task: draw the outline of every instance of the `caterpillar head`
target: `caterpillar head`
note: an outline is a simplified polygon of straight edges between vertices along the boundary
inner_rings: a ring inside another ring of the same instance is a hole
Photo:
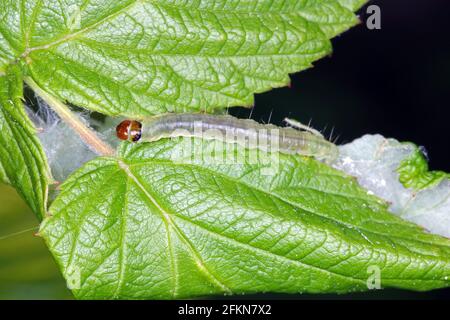
[[[116,133],[118,138],[122,140],[126,140],[136,142],[140,140],[142,133],[142,125],[140,122],[133,120],[123,120],[116,128]]]

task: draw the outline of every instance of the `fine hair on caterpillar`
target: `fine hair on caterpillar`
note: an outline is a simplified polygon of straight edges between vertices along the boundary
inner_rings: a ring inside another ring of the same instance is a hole
[[[183,114],[167,114],[151,117],[141,121],[127,120],[120,123],[116,128],[117,136],[121,139],[135,142],[140,141],[155,141],[165,138],[190,137],[216,141],[221,143],[208,142],[207,146],[209,149],[206,153],[212,156],[207,160],[226,163],[232,162],[237,163],[258,163],[278,165],[278,153],[295,154],[312,157],[327,162],[333,162],[338,156],[338,147],[327,140],[316,130],[291,119],[284,120],[292,127],[280,127],[270,124],[262,124],[250,119],[239,119],[229,115],[216,115],[189,113]],[[184,145],[183,154],[187,156],[199,154],[191,150],[196,145]],[[236,145],[243,147],[244,149],[236,152]],[[257,152],[258,150],[264,151],[270,155]],[[200,153],[205,156],[205,149]],[[223,142],[232,145],[224,146]],[[189,143],[188,139],[183,143]],[[272,168],[268,171],[273,172]]]

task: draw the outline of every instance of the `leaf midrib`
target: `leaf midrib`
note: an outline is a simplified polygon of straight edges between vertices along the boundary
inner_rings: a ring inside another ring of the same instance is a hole
[[[175,232],[178,234],[179,238],[190,250],[192,259],[196,262],[196,265],[200,272],[204,274],[212,283],[218,287],[223,291],[228,293],[232,293],[231,289],[227,286],[213,274],[211,272],[206,266],[202,258],[195,248],[190,242],[186,236],[182,231],[173,221],[170,216],[170,215],[148,191],[144,186],[138,177],[132,172],[127,164],[122,161],[118,160],[118,165],[123,171],[135,184],[141,191],[160,212],[161,213],[161,217],[166,224],[173,227]],[[168,229],[168,236],[170,232]],[[174,260],[172,263],[176,263]]]
[[[175,164],[171,161],[158,159],[159,160],[152,159],[148,162],[141,161],[131,166],[146,165],[156,162],[176,166],[184,166],[190,168],[194,167],[199,170],[203,170],[212,175],[218,175],[231,182],[240,184],[248,188],[257,190],[265,194],[270,197],[275,197],[291,206],[300,208],[312,214],[328,220],[346,228],[347,229],[356,229],[380,236],[387,238],[391,238],[391,237],[411,242],[415,242],[427,245],[441,247],[448,251],[450,248],[442,244],[438,244],[421,240],[406,238],[400,236],[389,234],[367,229],[363,227],[350,224],[322,214],[322,213],[314,211],[310,208],[291,201],[279,195],[271,193],[266,190],[250,185],[241,180],[235,180],[228,176],[222,173],[210,170],[209,168],[203,167],[193,164],[183,164],[179,163]],[[401,246],[413,254],[419,254],[424,255],[423,253],[413,251],[403,245]],[[426,255],[429,257],[434,259],[439,256]]]
[[[216,234],[218,236],[228,240],[230,242],[237,244],[241,246],[245,246],[247,249],[260,251],[267,255],[271,256],[273,258],[280,259],[299,265],[303,266],[305,268],[310,268],[315,270],[321,272],[344,278],[344,279],[365,284],[365,282],[361,279],[342,274],[332,271],[313,265],[307,264],[303,262],[289,258],[261,248],[256,247],[246,243],[241,242],[235,239],[228,237],[224,235],[218,234],[199,225],[175,213],[174,216],[182,219],[200,228]],[[131,170],[129,166],[123,162],[122,162],[126,167],[122,167],[125,173],[133,179],[136,179],[135,182],[137,181],[136,185],[141,189],[143,193],[149,196],[149,200],[156,205],[163,215],[166,214],[169,218],[173,225],[175,227],[184,235],[183,238],[186,237],[182,231],[176,225],[170,218],[170,213],[163,209],[155,199],[147,190],[136,175]]]
[[[305,268],[310,268],[320,272],[324,272],[347,280],[366,285],[366,281],[360,278],[357,278],[319,267],[315,265],[305,263],[300,260],[295,260],[273,252],[248,244],[218,233],[194,222],[179,214],[170,214],[167,210],[163,209],[152,195],[151,195],[140,181],[137,175],[131,171],[130,167],[125,164],[128,169],[126,173],[128,176],[128,172],[139,181],[137,185],[161,211],[161,213],[166,214],[174,228],[179,231],[183,241],[187,241],[186,244],[190,247],[192,246],[186,236],[170,217],[172,215],[196,227],[201,229],[218,238],[244,248],[251,251],[257,251],[267,256],[280,260],[284,260],[301,266]],[[409,281],[438,282],[444,282],[440,279],[418,279],[414,278],[410,279],[398,278],[386,278],[384,279],[393,280],[399,280],[407,282]],[[427,273],[436,266],[437,262],[427,271]],[[195,247],[191,248],[196,252]],[[405,268],[408,268],[408,264]]]
[[[27,57],[31,52],[39,50],[45,50],[75,38],[80,35],[84,34],[98,26],[113,19],[124,12],[125,12],[137,4],[147,2],[143,0],[137,0],[129,3],[99,20],[73,33],[66,34],[47,43],[33,47],[29,47],[29,41],[35,26],[37,14],[36,12],[40,10],[42,6],[40,1],[32,12],[32,18],[29,26],[24,30],[21,26],[22,33],[24,37],[25,47],[24,51],[18,57],[22,59]],[[213,13],[217,12],[230,13],[230,11],[217,9],[194,8],[190,8],[186,6],[177,6],[164,3],[163,4],[156,1],[148,1],[156,6],[167,7],[179,10],[181,8],[185,10],[193,9],[202,12],[206,12]],[[237,14],[247,14],[249,15],[254,14],[258,16],[274,14],[272,15],[292,14],[292,11],[288,11],[284,12],[283,10],[274,12],[268,11],[259,12],[251,11],[233,10],[232,13]],[[306,17],[302,15],[300,10],[295,12],[307,22],[316,24],[318,22],[312,22]],[[338,2],[335,3],[345,10],[350,10],[344,7]],[[17,60],[15,59],[6,64],[14,63]],[[318,28],[317,32],[323,32]],[[324,33],[324,39],[328,39]],[[14,48],[11,43],[7,42]],[[85,3],[82,7],[86,7]]]

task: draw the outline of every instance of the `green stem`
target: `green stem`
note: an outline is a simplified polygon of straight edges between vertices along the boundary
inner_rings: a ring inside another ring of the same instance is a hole
[[[114,149],[98,137],[96,133],[85,125],[78,116],[71,112],[68,106],[67,106],[41,88],[32,78],[26,77],[24,80],[30,88],[42,98],[58,115],[63,121],[71,127],[90,148],[98,154],[104,156],[110,156],[114,154]]]

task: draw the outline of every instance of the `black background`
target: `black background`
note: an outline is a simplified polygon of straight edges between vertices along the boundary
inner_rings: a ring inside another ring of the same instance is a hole
[[[292,75],[292,86],[273,90],[267,93],[257,95],[252,119],[267,121],[272,111],[271,122],[281,124],[284,117],[289,116],[308,123],[311,118],[313,127],[322,130],[327,128],[325,132],[328,136],[334,126],[334,136],[339,135],[338,143],[346,143],[367,133],[377,133],[403,141],[412,141],[427,148],[430,158],[430,168],[450,171],[449,131],[450,101],[450,0],[382,0],[372,1],[367,5],[376,4],[381,8],[381,30],[369,30],[366,26],[366,6],[359,11],[362,23],[333,40],[334,51],[332,55],[315,63],[313,68],[297,74]],[[247,116],[250,111],[240,108],[231,112],[241,117]]]

